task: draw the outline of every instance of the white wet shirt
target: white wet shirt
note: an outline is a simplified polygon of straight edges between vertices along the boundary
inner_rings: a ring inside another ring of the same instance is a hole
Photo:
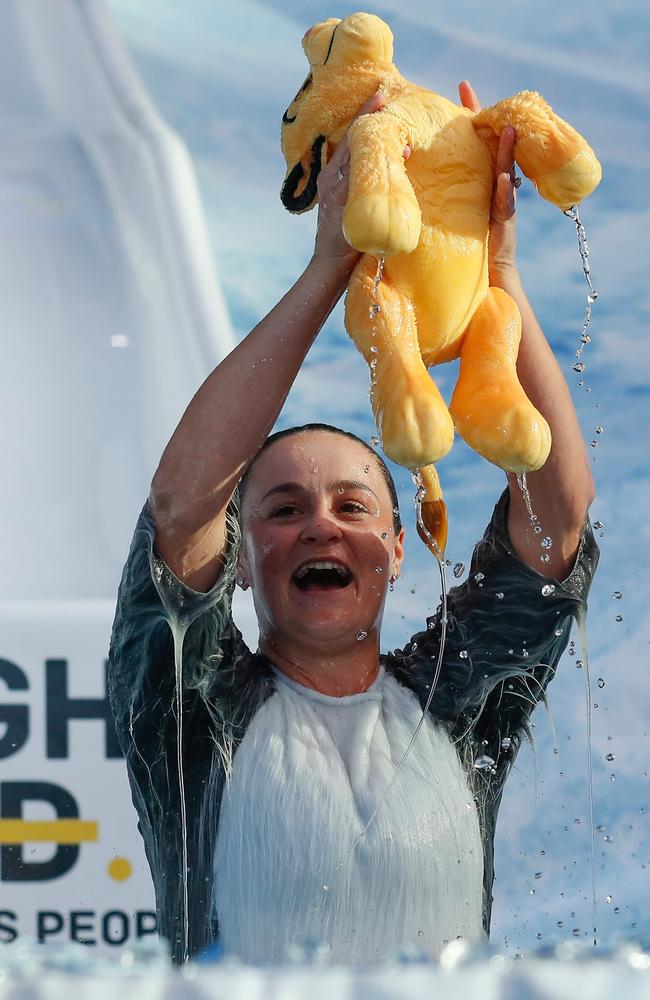
[[[328,942],[331,961],[352,964],[377,962],[393,954],[402,944],[412,943],[432,957],[457,936],[474,941],[482,937],[483,854],[476,809],[461,763],[445,729],[427,717],[402,770],[365,835],[363,829],[387,787],[419,721],[422,712],[416,697],[382,669],[366,693],[334,698],[305,687],[276,671],[276,691],[255,715],[236,754],[232,779],[224,792],[215,860],[215,903],[224,950],[250,962],[282,962],[293,943]]]

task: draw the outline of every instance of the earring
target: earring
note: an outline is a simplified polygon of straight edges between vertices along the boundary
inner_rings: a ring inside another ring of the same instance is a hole
[[[243,588],[245,583],[244,577],[241,576],[237,577],[236,582],[239,586]]]

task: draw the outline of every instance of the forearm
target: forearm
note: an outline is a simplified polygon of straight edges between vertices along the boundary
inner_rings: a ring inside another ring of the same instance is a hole
[[[509,293],[518,305],[522,318],[522,334],[517,363],[518,376],[527,396],[547,421],[551,429],[552,443],[550,455],[542,468],[526,475],[533,512],[537,515],[543,534],[535,533],[521,492],[513,475],[508,476],[511,489],[511,521],[519,524],[520,555],[546,575],[561,577],[570,569],[579,538],[580,529],[594,495],[594,484],[584,440],[567,383],[529,303],[516,270],[508,269],[502,273],[492,274],[491,281]],[[551,537],[554,546],[544,552],[550,560],[543,564],[540,559],[541,537]]]
[[[349,276],[349,265],[334,267],[313,259],[300,278],[275,307],[209,376],[194,396],[164,452],[152,483],[151,496],[158,524],[183,524],[187,530],[199,528],[225,508],[243,473],[273,426],[312,342],[346,287]]]

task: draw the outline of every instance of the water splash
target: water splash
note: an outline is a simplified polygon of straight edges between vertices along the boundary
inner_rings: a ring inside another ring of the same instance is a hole
[[[588,648],[586,632],[586,610],[579,605],[577,617],[582,660],[584,665],[585,689],[587,716],[587,732],[586,736],[587,754],[589,813],[591,842],[590,846],[591,864],[592,913],[593,947],[597,948],[597,908],[596,885],[596,862],[595,819],[593,781],[592,726],[592,695],[589,669]]]
[[[547,564],[550,560],[549,549],[552,548],[553,540],[551,536],[544,535],[542,526],[538,518],[533,509],[530,494],[527,483],[526,472],[516,473],[516,480],[523,497],[526,509],[529,517],[532,530],[535,535],[543,536],[540,540],[541,553],[540,556],[540,561]]]
[[[591,338],[588,332],[592,317],[592,305],[598,298],[598,291],[594,288],[591,277],[590,260],[590,249],[585,228],[580,218],[578,206],[574,205],[563,213],[575,224],[579,252],[584,276],[588,287],[584,317],[580,340],[580,346],[575,353],[577,361],[572,364],[572,370],[580,374],[585,371],[586,365],[581,360],[585,346],[591,342]],[[580,385],[590,392],[590,387],[586,386],[582,379]]]
[[[372,357],[369,363],[370,373],[370,399],[371,405],[374,410],[374,395],[376,380],[377,356],[379,352],[376,342],[377,335],[376,320],[381,312],[381,306],[378,300],[378,289],[382,280],[385,262],[384,254],[382,252],[377,258],[377,267],[372,286],[372,300],[369,309],[369,315],[371,326],[372,343],[370,349]],[[373,446],[381,444],[381,428],[377,426],[378,437],[373,437]]]
[[[415,501],[417,524],[437,554],[437,562],[440,576],[441,594],[441,628],[438,655],[431,687],[419,721],[390,781],[359,836],[355,842],[355,847],[365,837],[397,779],[414,744],[426,719],[440,677],[446,641],[447,625],[447,592],[444,556],[425,525],[422,517],[421,506],[426,492],[419,473],[414,473],[413,478],[417,488]]]

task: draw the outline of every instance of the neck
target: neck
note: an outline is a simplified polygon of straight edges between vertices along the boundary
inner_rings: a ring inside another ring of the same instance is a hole
[[[259,649],[282,673],[301,684],[326,695],[338,697],[361,693],[367,690],[377,677],[380,665],[378,638],[370,635],[365,639],[355,642],[354,648],[333,652],[331,648],[326,652],[305,649],[297,651],[284,649],[281,642],[270,637],[260,637]]]

